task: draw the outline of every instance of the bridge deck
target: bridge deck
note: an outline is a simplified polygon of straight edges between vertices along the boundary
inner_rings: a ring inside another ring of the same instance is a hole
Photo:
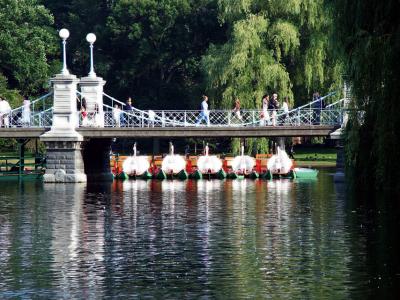
[[[76,130],[86,138],[179,138],[177,137],[186,138],[192,137],[205,138],[232,137],[281,137],[304,136],[327,136],[339,127],[338,126],[320,125],[308,125],[306,126],[281,126],[233,127],[207,127],[203,126],[199,127],[169,127],[165,128],[159,127],[139,128],[127,128],[121,127],[111,128],[107,127],[103,128],[87,127],[81,127]],[[49,129],[43,128],[0,128],[0,138],[33,138],[38,137]]]

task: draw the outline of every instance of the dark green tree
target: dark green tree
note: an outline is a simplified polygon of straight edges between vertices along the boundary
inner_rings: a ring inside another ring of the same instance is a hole
[[[29,95],[41,93],[46,86],[52,70],[50,62],[57,50],[56,33],[53,27],[53,18],[49,11],[35,0],[23,0],[19,1],[7,0],[3,0],[0,4],[0,73],[8,80],[8,88],[17,90]],[[17,100],[11,99],[14,103]]]
[[[355,190],[367,192],[384,191],[395,194],[395,199],[400,199],[400,186],[397,181],[400,176],[400,161],[398,157],[400,150],[400,120],[398,113],[400,90],[399,80],[400,68],[399,64],[400,54],[400,23],[398,17],[400,6],[399,1],[393,0],[384,1],[364,0],[342,0],[331,2],[336,20],[336,38],[337,44],[342,51],[339,56],[344,57],[348,79],[351,84],[352,96],[352,106],[365,112],[362,122],[355,114],[351,120],[347,134],[348,138],[346,144],[348,165],[353,172],[353,178]]]
[[[112,62],[110,66],[109,78],[110,86],[117,95],[132,95],[139,98],[139,107],[148,107],[180,109],[198,107],[203,86],[202,75],[200,69],[200,59],[207,49],[210,42],[223,39],[223,31],[217,19],[217,11],[215,1],[205,0],[201,1],[183,0],[147,0],[143,1],[116,1],[107,24],[109,32],[109,57]]]

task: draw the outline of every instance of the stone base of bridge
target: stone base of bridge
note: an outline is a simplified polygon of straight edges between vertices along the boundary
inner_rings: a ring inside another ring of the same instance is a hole
[[[46,172],[44,175],[44,182],[55,183],[65,183],[86,182],[88,178],[84,172],[84,166],[81,151],[81,141],[44,141],[47,149],[46,162]]]
[[[88,181],[96,182],[103,181],[113,181],[113,174],[111,173],[110,162],[111,139],[90,139],[84,143],[83,148],[83,154],[84,168]]]

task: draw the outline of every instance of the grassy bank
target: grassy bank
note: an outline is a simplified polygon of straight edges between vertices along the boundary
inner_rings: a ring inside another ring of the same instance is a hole
[[[297,166],[315,167],[320,166],[332,167],[336,166],[337,151],[335,148],[315,147],[295,147],[294,152],[295,161]]]
[[[294,155],[297,167],[335,167],[336,165],[337,150],[335,148],[317,147],[295,147],[294,151]],[[18,163],[18,153],[14,152],[0,152],[0,160],[4,163],[5,161],[1,159],[3,157],[8,157],[12,156],[17,157],[14,159],[8,159],[7,162],[10,163]],[[27,159],[26,157],[25,163],[34,163],[34,153],[26,153]]]
[[[3,151],[5,152],[0,152],[0,171],[4,171],[7,169],[9,170],[11,167],[19,162],[19,154],[15,152],[9,151]],[[33,168],[35,164],[35,159],[34,155],[36,154],[30,152],[26,152],[25,154],[25,158],[24,162],[25,166],[29,168]]]

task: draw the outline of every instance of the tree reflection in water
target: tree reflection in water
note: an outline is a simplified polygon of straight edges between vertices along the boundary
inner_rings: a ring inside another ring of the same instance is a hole
[[[258,180],[146,181],[141,180],[115,181],[109,184],[55,185],[27,183],[23,185],[3,185],[4,193],[0,202],[0,298],[11,297],[80,298],[126,297],[133,296],[141,297],[234,298],[263,298],[267,296],[282,298],[349,298],[367,295],[375,290],[367,285],[378,275],[386,276],[385,270],[373,268],[372,262],[376,248],[367,247],[368,239],[379,240],[382,246],[387,245],[381,235],[368,234],[370,227],[359,227],[366,222],[345,197],[344,190],[334,183],[328,172],[321,172],[318,181],[275,180],[271,181]]]

